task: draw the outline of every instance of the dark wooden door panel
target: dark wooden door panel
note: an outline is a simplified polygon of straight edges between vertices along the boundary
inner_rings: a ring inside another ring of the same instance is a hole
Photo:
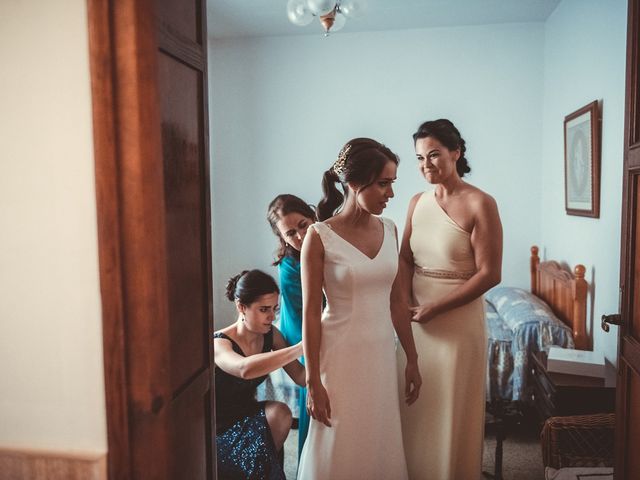
[[[627,158],[629,166],[629,168],[640,168],[640,144],[637,144],[630,148]]]
[[[627,445],[640,446],[640,373],[629,368],[629,391],[630,403],[629,414],[627,418],[629,433],[628,431]],[[640,456],[636,450],[628,452],[626,473],[628,479],[640,479]]]
[[[622,217],[621,268],[620,286],[622,291],[620,341],[618,364],[619,371],[617,390],[616,415],[616,454],[615,475],[618,480],[640,479],[640,456],[636,453],[640,447],[640,169],[640,149],[638,145],[640,138],[640,103],[638,75],[640,37],[639,25],[640,15],[640,0],[629,0],[627,51],[627,66],[624,153]]]
[[[627,445],[640,445],[640,405],[638,405],[638,399],[640,399],[640,373],[634,370],[628,363],[623,361],[620,366],[620,376],[622,389],[625,393],[623,398],[619,398],[618,408],[616,412],[617,419],[616,428],[618,445],[622,445],[627,454],[616,464],[616,478],[623,479],[636,479],[640,478],[640,456],[635,452],[626,448]]]
[[[202,118],[202,73],[162,52],[158,55],[160,91],[164,93],[161,100],[166,212],[169,286],[171,373],[171,387],[175,393],[198,372],[209,365],[208,284],[205,280],[207,273],[207,255],[204,238],[208,225],[204,212],[204,154]]]
[[[103,307],[105,378],[108,436],[108,467],[110,480],[176,479],[202,480],[215,477],[215,456],[211,334],[213,327],[207,103],[206,60],[206,33],[204,3],[199,0],[88,0],[99,238],[100,272]]]
[[[187,1],[158,0],[156,3],[159,17],[170,31],[173,36],[180,37],[182,41],[191,41],[201,45],[203,40],[202,16],[203,12],[202,4],[201,0],[193,1],[195,0]]]
[[[637,5],[632,5],[636,0],[629,0],[627,43],[627,67],[626,104],[626,146],[632,146],[637,145],[640,141],[640,83],[638,80],[639,68],[638,59],[640,59],[640,37],[638,37],[638,25],[640,25],[640,10]]]
[[[632,240],[632,247],[630,251],[632,255],[630,263],[633,265],[632,274],[629,286],[632,299],[632,308],[628,318],[628,329],[627,334],[639,343],[640,341],[640,257],[638,253],[638,236],[640,233],[640,207],[640,175],[634,175],[630,174],[631,179],[630,181],[632,193],[631,196],[632,199],[630,203],[633,207],[632,211],[635,213],[635,219],[631,217],[629,220],[633,227],[631,234]]]
[[[170,443],[172,450],[170,465],[172,479],[203,479],[213,477],[213,452],[215,441],[212,425],[211,364],[212,355],[210,337],[213,327],[210,308],[211,298],[210,266],[211,262],[209,196],[206,90],[205,50],[199,44],[202,39],[200,1],[180,2],[173,0],[158,0],[158,78],[160,101],[165,191],[169,309],[169,325],[170,387],[172,394],[170,410]]]
[[[212,448],[212,439],[210,428],[211,418],[210,376],[208,370],[203,372],[190,383],[187,389],[179,393],[172,402],[171,409],[170,430],[172,441],[172,449],[171,474],[169,478],[177,480],[184,479],[199,479],[212,478],[213,464],[207,450]]]

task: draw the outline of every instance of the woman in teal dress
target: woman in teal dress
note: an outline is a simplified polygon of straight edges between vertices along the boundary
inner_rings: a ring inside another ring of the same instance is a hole
[[[309,226],[317,220],[314,209],[297,196],[289,194],[283,194],[277,196],[270,204],[268,209],[267,218],[274,233],[279,238],[279,247],[274,265],[278,266],[281,295],[280,330],[288,344],[295,345],[302,340],[302,297],[300,263],[300,252],[305,235]],[[309,425],[309,419],[306,407],[306,388],[300,388],[299,409],[299,427],[298,456],[301,452],[307,435]],[[300,359],[303,364],[305,359]]]

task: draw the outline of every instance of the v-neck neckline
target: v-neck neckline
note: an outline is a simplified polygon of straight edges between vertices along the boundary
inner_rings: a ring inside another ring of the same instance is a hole
[[[370,261],[373,261],[378,258],[384,246],[386,239],[386,227],[383,221],[379,219],[380,223],[382,224],[383,230],[383,234],[382,241],[375,255],[371,257],[347,240],[337,233],[329,224],[325,223],[328,229],[337,237],[345,243],[352,247],[355,250]]]

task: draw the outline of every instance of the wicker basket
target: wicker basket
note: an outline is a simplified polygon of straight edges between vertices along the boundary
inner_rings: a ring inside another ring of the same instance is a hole
[[[615,418],[614,414],[592,414],[586,415],[559,417],[552,417],[546,420],[541,435],[542,452],[544,465],[552,468],[613,466],[614,460],[614,436]]]

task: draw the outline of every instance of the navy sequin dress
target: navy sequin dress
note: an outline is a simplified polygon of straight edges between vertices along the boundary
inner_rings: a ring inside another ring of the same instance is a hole
[[[265,402],[256,402],[255,395],[257,386],[265,380],[266,376],[248,380],[236,377],[225,372],[216,366],[215,371],[217,468],[218,478],[225,480],[247,479],[256,480],[285,480],[283,467],[278,457],[265,414]],[[240,355],[245,356],[238,344],[224,333],[216,333],[213,338],[223,338],[231,341],[233,350]],[[271,351],[273,344],[273,332],[264,335],[263,353]]]

